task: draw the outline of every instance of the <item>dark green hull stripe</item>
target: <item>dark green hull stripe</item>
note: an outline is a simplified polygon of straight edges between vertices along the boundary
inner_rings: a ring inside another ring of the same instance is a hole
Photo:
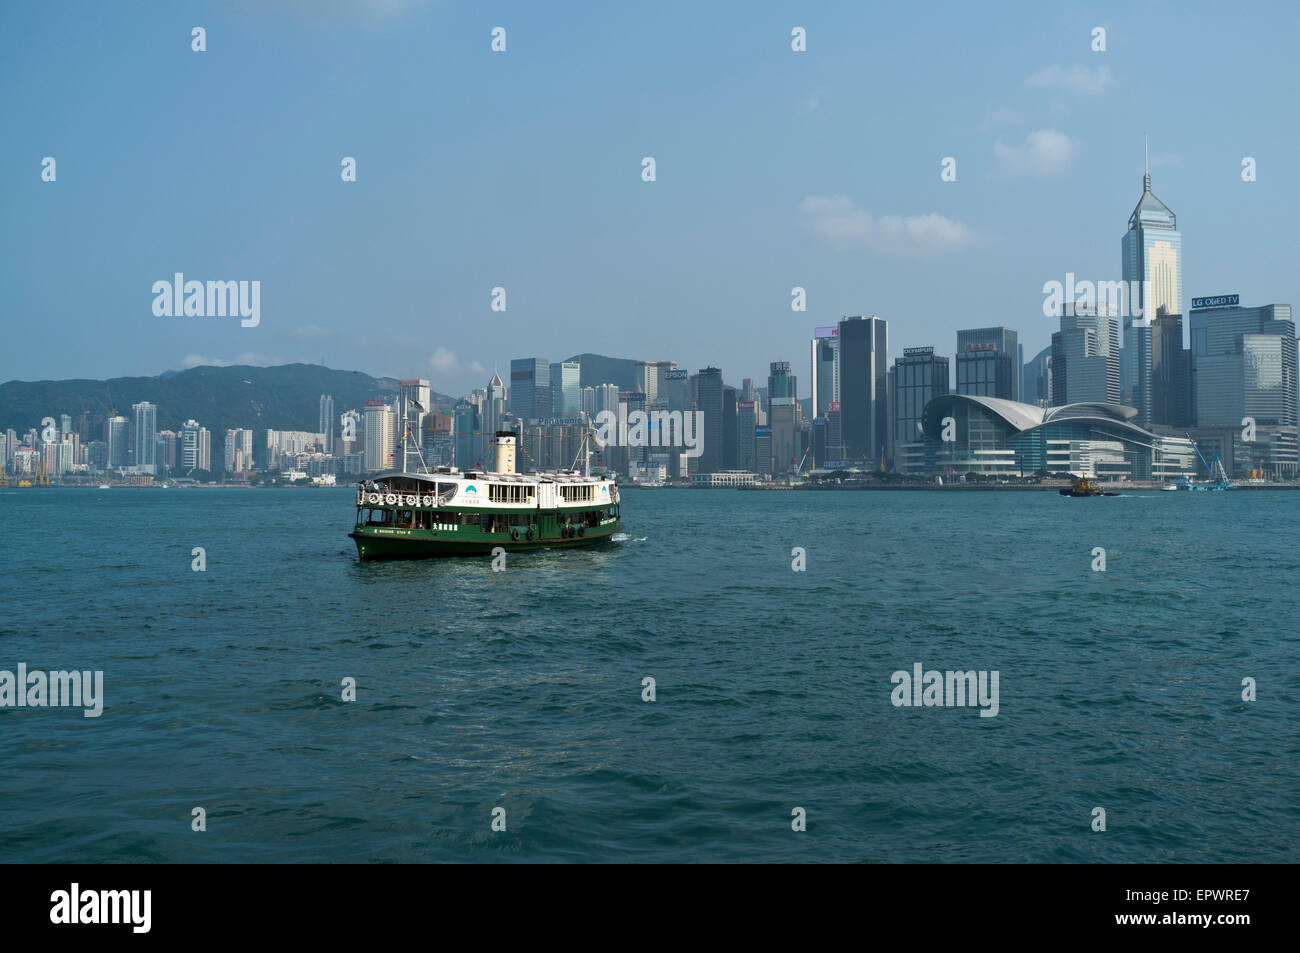
[[[517,541],[507,536],[500,538],[481,536],[476,539],[458,538],[454,532],[434,533],[427,531],[413,531],[411,535],[377,535],[365,532],[348,534],[357,544],[359,558],[363,561],[382,559],[407,559],[469,555],[490,556],[493,549],[499,546],[507,552],[531,551],[546,548],[571,548],[603,542],[622,530],[621,522],[593,530],[581,537],[536,539],[529,541],[522,537]]]

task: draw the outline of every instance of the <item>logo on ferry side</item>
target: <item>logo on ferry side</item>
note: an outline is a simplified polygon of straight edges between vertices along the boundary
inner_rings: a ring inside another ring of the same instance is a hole
[[[470,492],[477,493],[476,487],[472,484],[466,486],[466,492],[468,493]]]

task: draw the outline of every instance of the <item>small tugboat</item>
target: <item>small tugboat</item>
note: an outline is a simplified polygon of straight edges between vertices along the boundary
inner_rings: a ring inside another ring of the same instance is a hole
[[[1072,485],[1067,488],[1062,488],[1058,491],[1062,496],[1075,497],[1120,496],[1120,493],[1113,491],[1104,491],[1087,478],[1080,478],[1073,481]]]
[[[605,541],[622,530],[616,481],[572,469],[553,473],[518,474],[515,470],[515,433],[499,432],[494,437],[494,468],[490,471],[460,471],[453,467],[438,467],[435,472],[389,472],[361,485],[357,492],[355,529],[348,535],[355,541],[360,561],[459,555],[490,555],[497,546],[509,552],[588,545]]]

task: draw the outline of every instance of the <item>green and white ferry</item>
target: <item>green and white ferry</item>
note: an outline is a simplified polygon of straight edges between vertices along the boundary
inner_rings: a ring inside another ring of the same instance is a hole
[[[582,546],[606,541],[621,531],[618,487],[612,479],[593,477],[573,469],[550,473],[516,473],[514,433],[498,432],[494,440],[494,468],[491,472],[440,467],[431,472],[388,472],[362,485],[357,494],[355,527],[350,534],[361,561],[463,555],[490,555],[497,546],[509,552]]]

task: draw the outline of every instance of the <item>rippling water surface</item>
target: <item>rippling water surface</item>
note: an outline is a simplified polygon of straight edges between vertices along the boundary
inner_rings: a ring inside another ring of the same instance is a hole
[[[0,669],[103,669],[107,707],[97,720],[66,709],[0,709],[0,860],[9,861],[1089,861],[1295,861],[1300,827],[1298,665],[1300,493],[1156,494],[1076,501],[1045,493],[625,491],[623,541],[587,550],[514,555],[498,574],[487,559],[358,564],[350,539],[351,490],[113,489],[0,490]],[[894,708],[890,674],[918,662],[927,668],[1000,671],[999,714],[981,719],[974,708]],[[190,831],[193,807],[207,810],[207,832]],[[357,701],[340,701],[342,678],[356,678]],[[191,571],[193,546],[207,550],[207,572]],[[807,832],[791,832],[793,807],[807,810]],[[1243,677],[1257,679],[1258,701],[1241,700]],[[806,549],[807,572],[792,572],[792,548]],[[506,833],[490,830],[495,806],[506,808]],[[1094,546],[1106,548],[1107,571],[1092,572]],[[1107,810],[1107,831],[1089,829],[1096,806]],[[645,676],[656,679],[657,700],[641,701]]]

